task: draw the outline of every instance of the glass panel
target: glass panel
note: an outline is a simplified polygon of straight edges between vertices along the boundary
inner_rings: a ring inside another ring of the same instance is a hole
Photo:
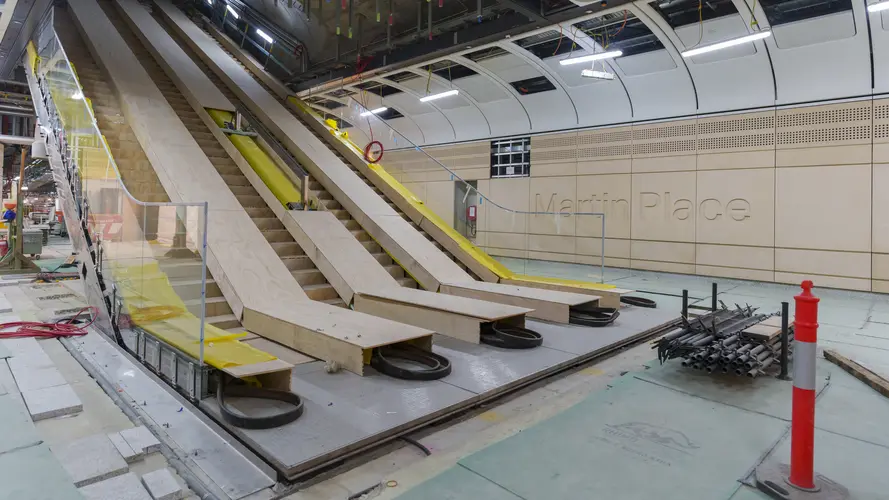
[[[54,175],[63,198],[71,200],[65,215],[73,241],[81,255],[93,254],[95,273],[90,269],[90,276],[100,276],[108,293],[108,303],[96,283],[87,281],[89,301],[101,311],[97,326],[107,334],[114,332],[107,304],[120,313],[118,322],[122,331],[137,327],[156,335],[203,361],[206,276],[206,203],[151,203],[139,201],[124,185],[105,138],[99,130],[91,107],[49,19],[40,29],[35,42],[38,57],[34,75],[41,95],[36,105],[46,136]],[[82,218],[85,235],[75,227]]]

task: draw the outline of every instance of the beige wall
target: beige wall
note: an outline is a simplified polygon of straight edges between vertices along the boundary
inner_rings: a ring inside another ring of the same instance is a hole
[[[493,200],[512,209],[567,212],[603,211],[607,214],[605,264],[613,266],[792,283],[810,277],[823,286],[889,292],[889,99],[824,105],[533,136],[531,178],[489,180],[489,142],[427,148],[430,153],[464,177],[479,180],[479,189]],[[598,262],[601,227],[591,216],[516,216],[482,204],[477,242],[491,254],[580,263]],[[453,183],[448,174],[415,151],[387,153],[386,166],[433,207],[452,216]]]

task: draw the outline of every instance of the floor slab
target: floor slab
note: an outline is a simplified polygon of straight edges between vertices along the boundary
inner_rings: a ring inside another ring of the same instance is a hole
[[[623,500],[650,499],[728,498],[737,488],[736,480],[744,475],[768,447],[785,432],[787,424],[782,420],[716,403],[627,377],[609,390],[596,395],[545,422],[461,460],[463,466],[527,500],[549,500],[555,498],[619,498]],[[687,480],[690,472],[695,470],[695,481]]]
[[[414,488],[399,496],[399,500],[440,500],[473,499],[496,500],[523,500],[519,496],[463,467],[458,465],[446,471],[425,483],[420,487]]]

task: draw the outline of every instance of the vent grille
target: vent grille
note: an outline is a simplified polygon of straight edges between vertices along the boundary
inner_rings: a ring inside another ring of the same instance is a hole
[[[874,119],[877,120],[885,119],[889,119],[889,104],[882,104],[874,106]]]
[[[770,146],[774,146],[775,142],[775,137],[774,133],[769,133],[765,134],[757,134],[717,137],[699,138],[697,144],[699,150],[716,150]]]
[[[699,135],[712,134],[717,134],[748,131],[766,129],[774,129],[775,125],[775,120],[773,115],[768,116],[752,117],[728,119],[704,122],[699,122],[697,129]]]
[[[693,122],[688,124],[674,125],[670,125],[647,128],[633,128],[633,140],[644,140],[668,138],[687,136],[693,136],[696,132],[696,126]]]
[[[781,145],[832,142],[866,140],[871,138],[871,126],[854,126],[852,127],[835,128],[825,129],[803,130],[778,133],[778,144]]]
[[[879,124],[874,127],[874,138],[884,139],[889,138],[889,123],[885,123],[883,124]]]
[[[633,134],[632,130],[626,129],[628,130],[601,132],[580,133],[577,141],[579,145],[604,144],[614,142],[628,142],[632,140]]]
[[[870,106],[857,106],[850,108],[839,108],[824,110],[779,114],[778,119],[778,128],[795,127],[826,124],[836,124],[844,122],[870,121],[871,117],[871,110]]]
[[[532,149],[532,162],[541,161],[557,161],[572,160],[576,159],[577,150],[575,149],[552,150],[548,151],[540,151]]]
[[[568,135],[558,135],[538,137],[532,137],[532,144],[533,148],[548,148],[567,147],[574,148],[577,144],[577,136],[573,134]]]
[[[669,153],[683,153],[695,151],[695,139],[689,139],[687,140],[665,141],[661,142],[643,143],[638,143],[633,145],[633,150],[635,155],[643,155]]]
[[[626,144],[624,145],[602,146],[598,147],[584,148],[578,150],[578,158],[597,158],[604,157],[629,156],[633,154],[633,144]]]

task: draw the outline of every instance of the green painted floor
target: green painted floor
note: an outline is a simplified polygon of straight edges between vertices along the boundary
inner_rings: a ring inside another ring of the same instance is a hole
[[[751,499],[766,498],[741,483],[762,460],[786,462],[789,456],[790,383],[766,377],[751,381],[728,376],[714,377],[670,364],[626,375],[608,389],[594,395],[553,418],[460,460],[457,465],[397,497],[401,500],[523,499],[528,500],[585,499]],[[816,470],[847,487],[855,498],[886,498],[889,481],[884,469],[889,463],[889,436],[880,428],[889,418],[889,401],[829,363],[819,359],[818,380]]]

